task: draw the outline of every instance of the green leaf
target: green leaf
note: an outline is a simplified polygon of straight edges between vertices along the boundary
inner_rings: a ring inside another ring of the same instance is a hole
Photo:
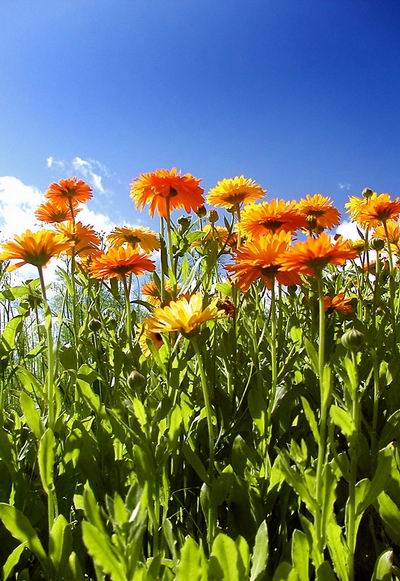
[[[201,479],[204,482],[208,482],[208,475],[207,471],[198,455],[194,452],[188,443],[184,442],[182,446],[183,453],[187,462],[189,463]]]
[[[400,438],[400,410],[397,410],[386,420],[382,430],[379,442],[380,447],[386,446],[389,443]]]
[[[376,471],[372,480],[363,493],[362,497],[357,498],[356,506],[356,512],[358,516],[363,514],[366,509],[375,501],[378,496],[384,489],[390,476],[394,448],[393,444],[390,444],[383,449],[379,451]],[[361,483],[357,483],[357,487]]]
[[[207,581],[207,565],[203,549],[197,545],[197,544],[191,537],[187,537],[181,551],[181,557],[176,570],[176,581]]]
[[[239,567],[241,571],[242,578],[248,579],[249,572],[250,558],[249,547],[247,542],[244,537],[238,536],[235,542],[238,552],[239,563]]]
[[[24,514],[13,506],[5,503],[0,503],[0,518],[5,526],[11,534],[14,537],[22,543],[26,543],[28,547],[35,555],[41,563],[43,568],[49,573],[49,563],[46,554],[39,538],[29,521]]]
[[[394,543],[400,546],[400,510],[399,508],[386,492],[381,492],[377,499],[379,513],[384,524],[385,531]]]
[[[10,320],[6,325],[2,335],[0,339],[0,349],[3,353],[7,354],[11,352],[15,348],[16,340],[17,335],[21,330],[24,317],[22,315],[18,315]]]
[[[23,412],[25,420],[27,424],[37,439],[39,440],[42,436],[44,432],[44,427],[41,420],[40,414],[33,400],[23,391],[21,391],[20,396],[20,402],[21,408]]]
[[[350,414],[345,410],[333,404],[330,409],[330,413],[331,419],[334,424],[339,427],[342,433],[349,439],[354,435],[355,429],[354,423]]]
[[[243,567],[237,547],[233,539],[222,533],[218,534],[213,543],[211,552],[209,569],[212,581],[244,581],[243,573],[244,573]]]
[[[44,396],[44,392],[41,385],[34,375],[29,371],[25,367],[19,366],[16,371],[16,374],[24,389],[32,393],[33,395],[37,396],[39,395],[42,399]]]
[[[40,440],[39,445],[38,456],[39,470],[42,483],[44,490],[48,495],[54,488],[54,476],[53,476],[55,456],[55,447],[56,445],[53,431],[48,427]]]
[[[287,561],[283,561],[279,563],[279,564],[273,575],[273,581],[297,581],[298,578],[296,572],[290,563],[286,562]]]
[[[252,555],[252,564],[251,568],[250,581],[262,581],[268,563],[269,553],[269,539],[266,521],[263,521],[260,525],[256,534],[254,547]]]
[[[67,573],[66,579],[68,578],[74,581],[84,581],[84,577],[80,566],[79,561],[75,552],[72,552],[68,560]]]
[[[348,571],[349,551],[347,546],[343,538],[341,527],[332,519],[327,528],[328,549],[331,556],[335,571],[339,579],[346,581],[349,579]]]
[[[24,550],[28,546],[28,542],[23,542],[14,549],[8,557],[3,567],[3,574],[2,579],[5,581],[11,576],[16,565],[17,565]]]
[[[304,336],[304,344],[313,369],[318,376],[319,372],[319,363],[318,354],[315,348],[308,338]]]
[[[52,527],[49,542],[49,556],[53,564],[57,574],[60,579],[63,578],[65,571],[72,549],[72,536],[70,526],[69,524],[63,515],[59,515],[55,520]]]
[[[330,565],[327,561],[325,561],[318,567],[316,577],[316,581],[337,581],[337,578],[334,573]]]
[[[306,535],[302,531],[295,529],[293,533],[292,540],[292,563],[295,570],[297,574],[299,581],[309,581],[309,561],[310,551],[309,546]]]
[[[348,378],[347,384],[350,389],[350,396],[354,399],[356,393],[358,388],[357,377],[357,372],[353,362],[350,357],[346,356],[344,362],[344,363]]]
[[[379,557],[376,563],[371,581],[392,581],[392,573],[393,555],[393,551],[390,549],[383,552]]]
[[[89,553],[93,559],[96,565],[100,567],[104,573],[110,575],[113,581],[127,581],[123,567],[118,558],[118,554],[106,535],[101,532],[94,526],[85,521],[82,524],[83,541]]]
[[[84,512],[86,517],[92,525],[94,525],[99,532],[106,534],[106,529],[105,529],[99,506],[97,502],[94,494],[87,481],[84,486],[83,499]]]
[[[179,435],[181,430],[180,430],[182,422],[182,415],[179,406],[175,406],[170,415],[169,420],[169,426],[168,435],[169,447],[171,450],[175,450],[178,441]]]
[[[313,411],[307,399],[303,397],[301,397],[302,404],[306,418],[309,424],[312,434],[317,445],[318,445],[320,439],[319,434],[318,425]]]

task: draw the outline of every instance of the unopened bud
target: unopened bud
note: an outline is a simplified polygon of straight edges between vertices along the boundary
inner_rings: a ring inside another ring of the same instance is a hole
[[[373,195],[374,191],[372,189],[368,188],[364,188],[362,192],[362,196],[366,199],[368,200]]]
[[[183,216],[179,218],[177,220],[183,232],[187,230],[189,228],[191,221],[190,217]]]
[[[373,250],[377,251],[381,251],[385,247],[385,243],[384,240],[377,238],[375,238],[371,240],[370,245]]]
[[[204,205],[201,206],[195,210],[195,212],[199,218],[202,218],[206,216],[207,211]]]
[[[215,224],[218,221],[219,217],[218,213],[216,210],[212,209],[209,213],[209,221],[211,224]]]
[[[146,384],[146,378],[139,372],[137,370],[133,370],[129,375],[127,380],[128,386],[131,389],[137,391],[142,391],[144,388]]]
[[[90,320],[89,325],[88,325],[90,330],[93,332],[95,332],[101,329],[102,325],[101,321],[95,318],[94,318]]]
[[[365,338],[364,333],[356,329],[352,329],[345,332],[342,337],[341,341],[344,347],[349,350],[356,352],[360,350],[364,343]]]

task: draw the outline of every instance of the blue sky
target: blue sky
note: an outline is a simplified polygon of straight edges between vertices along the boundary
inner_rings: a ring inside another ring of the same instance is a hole
[[[202,178],[206,190],[220,178],[243,174],[260,182],[271,195],[288,198],[318,191],[332,196],[341,207],[349,193],[358,194],[364,186],[397,194],[400,181],[400,2],[391,0],[138,0],[1,0],[0,11],[0,176],[11,176],[41,190],[56,179],[81,172],[103,178],[91,208],[131,224],[138,220],[128,194],[130,181],[139,173],[161,167],[178,167]],[[91,164],[78,166],[76,159]]]

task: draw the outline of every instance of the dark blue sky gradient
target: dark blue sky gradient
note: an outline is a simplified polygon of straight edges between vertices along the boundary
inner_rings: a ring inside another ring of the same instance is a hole
[[[69,160],[77,155],[98,160],[113,173],[106,186],[114,193],[113,203],[128,217],[132,209],[128,195],[129,181],[140,172],[173,165],[204,179],[206,189],[220,178],[243,174],[260,182],[272,196],[294,197],[319,191],[332,196],[341,207],[349,193],[357,194],[365,186],[399,195],[400,169],[400,2],[396,0],[39,0],[2,0],[0,4],[0,175],[12,175],[41,188],[60,175],[46,169],[46,157]]]

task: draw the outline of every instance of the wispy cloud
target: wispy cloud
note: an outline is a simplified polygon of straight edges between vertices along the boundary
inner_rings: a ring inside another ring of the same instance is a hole
[[[340,190],[344,190],[349,191],[351,187],[351,184],[349,183],[344,182],[340,182],[338,183],[338,187]]]
[[[64,162],[61,160],[56,160],[53,156],[49,156],[46,160],[46,164],[47,168],[51,169],[52,168],[56,168],[63,169],[65,166]]]
[[[67,173],[71,174],[74,173],[84,178],[96,191],[104,194],[108,191],[104,184],[104,178],[112,178],[111,174],[103,164],[97,160],[93,159],[86,159],[80,156],[76,156],[70,161],[58,159],[51,155],[47,158],[46,163],[48,169],[53,170],[62,170]]]

